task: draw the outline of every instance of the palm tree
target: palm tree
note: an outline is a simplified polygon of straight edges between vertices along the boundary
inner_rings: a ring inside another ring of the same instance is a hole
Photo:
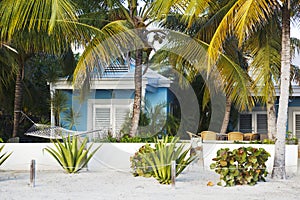
[[[51,1],[48,0],[44,1],[24,1],[20,0],[12,2],[12,1],[5,0],[0,2],[1,29],[0,33],[1,41],[7,43],[17,51],[13,52],[12,51],[13,57],[17,64],[14,109],[14,127],[12,136],[16,137],[18,132],[20,116],[20,111],[22,108],[23,86],[24,73],[26,62],[35,52],[44,51],[48,51],[58,53],[65,46],[67,37],[65,39],[62,33],[66,31],[70,32],[71,30],[69,24],[62,24],[58,27],[56,25],[59,20],[75,21],[76,17],[74,13],[72,15],[73,6],[68,2],[64,1],[60,1],[55,4]],[[60,6],[64,6],[63,11]]]
[[[252,73],[253,81],[254,86],[256,86],[257,96],[260,97],[261,101],[266,104],[267,109],[268,139],[274,139],[276,134],[276,118],[275,103],[276,99],[275,90],[275,84],[279,84],[280,66],[280,53],[281,47],[280,40],[281,30],[278,15],[271,18],[266,26],[259,29],[254,34],[245,44],[245,50],[251,59],[249,72]]]
[[[147,62],[152,48],[148,41],[148,36],[149,32],[146,28],[152,21],[146,23],[149,17],[149,13],[153,1],[144,1],[145,4],[142,9],[138,9],[138,4],[142,1],[134,0],[128,0],[127,3],[128,7],[127,9],[121,1],[112,1],[106,2],[104,1],[102,5],[107,7],[111,10],[115,11],[113,21],[103,27],[104,31],[109,24],[116,30],[118,30],[114,36],[118,40],[122,41],[127,44],[127,46],[123,45],[121,52],[111,52],[108,47],[103,49],[104,45],[111,46],[116,44],[109,40],[103,44],[103,40],[107,38],[107,34],[99,35],[94,38],[85,49],[78,64],[74,74],[75,80],[75,85],[82,85],[89,77],[88,73],[93,72],[95,67],[99,67],[101,72],[103,72],[105,67],[114,63],[116,59],[121,60],[125,60],[129,66],[128,56],[132,57],[135,61],[135,70],[134,74],[135,90],[132,118],[130,132],[130,136],[134,137],[137,133],[141,108],[142,92],[142,77],[147,69],[143,70],[142,65],[144,61]],[[124,37],[124,32],[126,32],[132,37]],[[128,31],[127,27],[131,27],[132,32]],[[99,61],[101,58],[101,64]],[[88,69],[88,72],[85,70]]]
[[[217,29],[217,25],[219,21],[223,18],[224,15],[229,9],[228,3],[230,5],[231,1],[223,1],[216,7],[207,9],[205,14],[200,18],[195,19],[191,25],[191,29],[188,29],[188,24],[184,22],[180,21],[180,15],[177,14],[169,16],[168,17],[163,24],[165,27],[181,31],[186,33],[193,37],[209,43],[213,35],[211,34]],[[216,131],[222,133],[226,133],[229,121],[231,108],[233,103],[237,102],[243,105],[248,105],[249,109],[253,105],[252,102],[247,99],[236,101],[236,99],[242,99],[241,96],[247,97],[249,94],[249,89],[245,88],[248,92],[238,93],[238,97],[234,95],[228,95],[231,94],[237,94],[232,92],[232,88],[228,87],[227,86],[225,108],[225,112],[221,129]],[[237,64],[245,70],[247,70],[247,64],[246,60],[243,56],[242,52],[238,49],[237,44],[235,37],[231,37],[226,40],[226,46],[223,52],[226,56]],[[230,85],[237,85],[233,88],[237,89],[239,84],[240,85],[246,84],[242,80],[238,80],[240,77],[245,78],[245,82],[247,82],[250,86],[250,78],[242,74],[246,72],[241,73],[241,70],[234,70],[235,76],[234,74],[235,79],[231,80]],[[219,77],[224,79],[221,85],[215,87],[219,88],[223,88],[221,91],[228,85],[228,79],[223,76]],[[199,73],[199,69],[197,70],[193,69],[189,76],[194,77],[190,75]],[[231,68],[230,63],[228,63],[221,66],[228,69]],[[185,63],[184,71],[187,71],[186,67],[187,68],[193,67]],[[218,69],[221,69],[220,64],[217,64]],[[241,108],[245,109],[246,107]],[[231,83],[235,82],[234,84]]]
[[[18,0],[16,1],[4,0],[0,2],[0,21],[1,27],[0,34],[0,38],[3,43],[11,45],[15,47],[14,56],[17,64],[16,77],[15,99],[14,110],[14,126],[13,137],[17,136],[18,127],[20,116],[19,112],[22,108],[22,83],[26,62],[34,53],[45,52],[52,54],[61,54],[68,49],[71,43],[75,43],[79,45],[84,45],[96,35],[103,35],[103,31],[93,27],[78,22],[77,15],[77,10],[69,0],[59,0],[55,1],[49,0]],[[118,52],[120,46],[118,41],[113,41],[115,46],[111,45],[110,47],[112,51]],[[105,35],[108,36],[114,33],[114,29],[107,25]],[[124,31],[125,27],[121,30]]]
[[[264,0],[260,1],[248,0],[233,0],[229,10],[219,24],[212,38],[208,49],[209,61],[208,69],[209,71],[222,51],[225,38],[229,35],[236,35],[241,47],[245,40],[249,38],[258,28],[265,25],[272,15],[278,11],[282,12],[282,19],[281,60],[280,94],[277,124],[276,147],[274,164],[274,168],[272,173],[272,177],[285,178],[285,138],[287,114],[290,71],[290,0],[278,1],[274,1]],[[199,17],[199,13],[204,13],[210,3],[219,3],[219,1],[208,0],[198,1],[191,1],[186,4],[186,1],[168,1],[158,0],[155,7],[159,10],[162,11],[160,17],[169,13],[172,7],[181,8],[185,11],[186,15],[185,19],[192,23],[193,19]]]
[[[281,74],[280,78],[281,82],[280,87],[280,93],[278,113],[277,126],[276,142],[275,149],[275,154],[274,165],[272,173],[272,177],[277,178],[284,179],[286,178],[285,163],[285,141],[286,129],[287,115],[289,94],[290,72],[291,59],[290,38],[290,0],[285,0],[281,8],[282,14],[282,33],[281,48],[282,46],[281,55]]]

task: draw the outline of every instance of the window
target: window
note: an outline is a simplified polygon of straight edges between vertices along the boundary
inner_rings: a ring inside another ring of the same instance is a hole
[[[293,115],[293,135],[294,133],[296,137],[299,138],[300,138],[300,112],[294,112]]]
[[[257,114],[256,117],[256,131],[254,132],[259,133],[266,133],[268,132],[267,121],[267,114]]]
[[[267,133],[267,114],[264,112],[254,112],[252,113],[240,114],[239,119],[239,131],[244,133],[248,132],[263,133]]]
[[[88,129],[91,130],[98,130],[111,131],[113,135],[117,135],[120,131],[126,119],[126,118],[130,112],[131,102],[131,100],[116,99],[110,100],[103,100],[97,99],[89,102],[88,111]]]
[[[252,132],[252,114],[240,114],[239,122],[240,128],[239,128],[241,132]]]

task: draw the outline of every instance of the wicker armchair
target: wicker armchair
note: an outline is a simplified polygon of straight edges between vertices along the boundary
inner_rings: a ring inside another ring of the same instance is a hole
[[[239,132],[229,132],[228,135],[228,140],[231,141],[243,141],[244,135],[243,133]]]
[[[246,141],[260,140],[259,139],[259,134],[255,133],[244,133],[244,138],[242,138]]]
[[[203,140],[217,140],[217,136],[216,132],[210,131],[203,131],[200,133]]]
[[[201,138],[201,136],[188,131],[185,132],[189,135],[190,139],[195,138]]]

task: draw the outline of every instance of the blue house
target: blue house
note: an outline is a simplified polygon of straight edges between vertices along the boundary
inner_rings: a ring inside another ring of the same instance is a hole
[[[114,135],[118,134],[126,118],[131,112],[133,106],[134,92],[134,66],[129,69],[127,65],[122,66],[120,65],[117,69],[107,68],[101,78],[92,78],[90,90],[87,92],[84,100],[80,101],[78,92],[73,88],[72,84],[65,79],[61,79],[54,83],[50,83],[50,91],[53,92],[59,90],[66,94],[68,99],[67,103],[67,107],[72,108],[74,112],[78,113],[77,122],[71,129],[79,131],[104,130],[109,130]],[[164,107],[163,112],[165,116],[172,110],[172,95],[168,88],[170,87],[171,81],[167,78],[150,69],[149,68],[142,78],[142,98],[150,102],[152,107],[165,102],[168,106]],[[63,125],[68,126],[68,122],[64,121],[64,113],[60,113],[60,118]],[[54,125],[54,113],[51,113],[51,124]]]
[[[253,111],[247,111],[239,113],[238,121],[237,125],[235,129],[241,132],[247,133],[248,132],[253,132],[263,134],[267,134],[267,111],[265,106],[258,105],[251,110]],[[289,98],[288,111],[287,131],[293,132],[291,133],[298,138],[300,138],[300,86],[294,85],[292,87],[292,93]],[[277,112],[278,108],[279,88],[277,86],[276,90],[277,102],[274,104]]]

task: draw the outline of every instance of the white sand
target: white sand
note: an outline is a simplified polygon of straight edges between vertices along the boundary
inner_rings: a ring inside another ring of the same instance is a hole
[[[0,171],[0,200],[25,199],[55,199],[59,200],[70,199],[107,199],[111,200],[120,199],[136,199],[140,200],[155,199],[163,200],[168,199],[177,199],[181,200],[196,199],[256,199],[296,199],[300,199],[300,173],[283,181],[276,181],[267,177],[267,182],[260,182],[254,186],[237,186],[233,187],[207,186],[207,182],[211,181],[216,184],[218,181],[218,175],[212,171],[204,171],[194,165],[184,171],[181,175],[177,177],[175,189],[168,185],[160,185],[156,180],[152,178],[134,177],[129,173],[110,170],[100,172],[84,171],[77,174],[67,174],[62,171],[38,171],[36,174],[36,187],[29,186],[29,172],[11,171]]]

